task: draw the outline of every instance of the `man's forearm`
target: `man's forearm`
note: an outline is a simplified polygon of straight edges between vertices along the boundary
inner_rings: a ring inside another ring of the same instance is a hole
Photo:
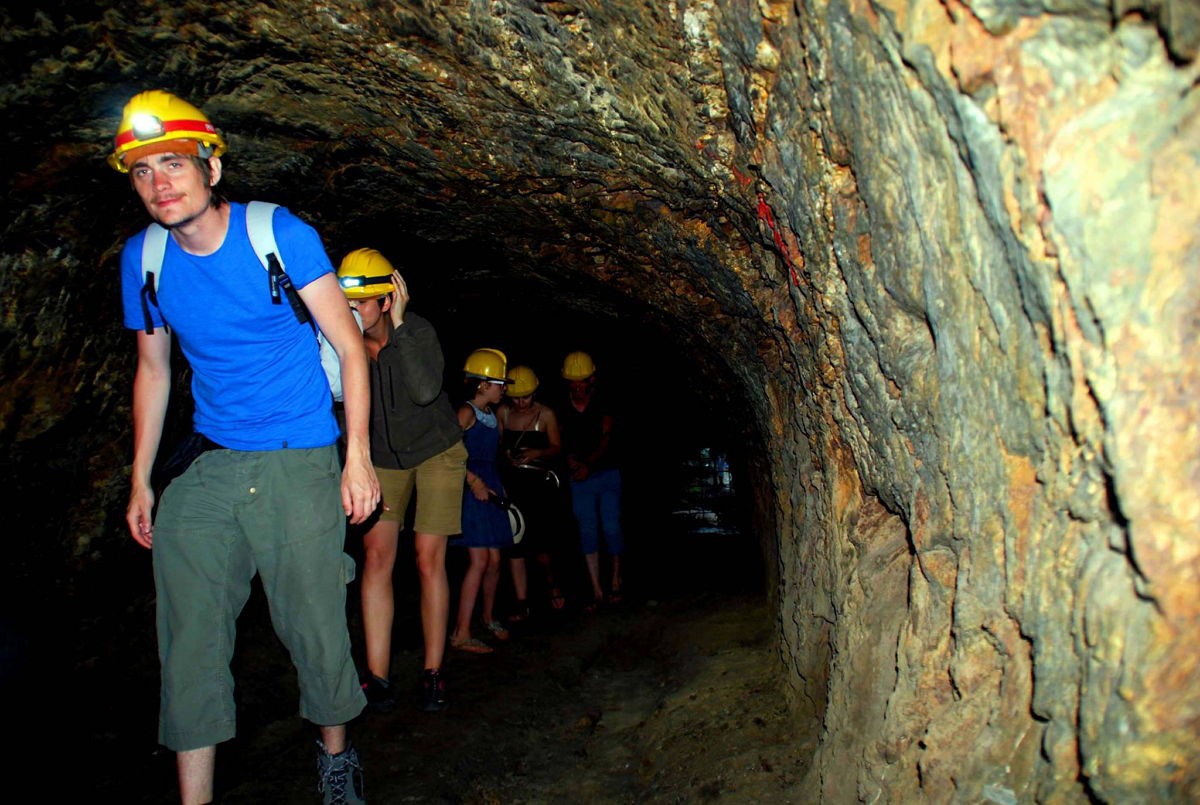
[[[342,372],[343,400],[346,428],[345,438],[348,457],[353,456],[369,463],[370,459],[369,436],[370,388],[365,353],[351,350],[342,360]]]
[[[159,448],[170,391],[170,379],[168,374],[139,365],[134,381],[133,406],[134,453],[132,471],[132,484],[149,487],[152,468]]]

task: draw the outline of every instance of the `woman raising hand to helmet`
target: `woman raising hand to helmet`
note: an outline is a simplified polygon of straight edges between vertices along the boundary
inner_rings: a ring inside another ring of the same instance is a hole
[[[394,617],[393,572],[406,511],[415,494],[414,548],[420,588],[420,611],[424,640],[424,665],[420,679],[419,707],[430,712],[443,709],[448,701],[441,669],[448,626],[450,590],[444,562],[448,537],[459,532],[466,453],[453,408],[442,387],[444,359],[434,327],[424,318],[408,311],[409,289],[399,273],[377,250],[359,249],[345,256],[338,274],[345,296],[361,316],[371,378],[371,454],[382,492],[383,504],[363,537],[362,608],[368,668],[363,687],[373,709],[388,709],[396,701],[390,678],[391,636]]]
[[[393,288],[391,306],[388,312],[393,328],[399,328],[404,322],[404,314],[410,299],[408,288],[398,270],[393,270],[391,276]]]

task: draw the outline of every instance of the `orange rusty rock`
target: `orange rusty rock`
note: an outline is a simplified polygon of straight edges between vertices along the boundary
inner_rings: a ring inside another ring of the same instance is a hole
[[[958,576],[958,558],[953,552],[946,548],[938,547],[927,550],[919,551],[917,557],[922,572],[927,580],[938,585],[945,590],[952,590],[956,588]]]

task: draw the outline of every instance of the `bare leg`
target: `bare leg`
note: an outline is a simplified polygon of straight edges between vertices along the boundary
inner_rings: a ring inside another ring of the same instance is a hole
[[[545,580],[546,586],[549,590],[556,587],[553,573],[552,558],[549,553],[539,553],[536,557],[537,563]]]
[[[416,560],[420,582],[420,604],[425,656],[424,668],[433,670],[440,669],[443,659],[449,616],[450,591],[445,560],[448,537],[430,534],[415,533]]]
[[[327,752],[332,755],[339,754],[347,748],[346,733],[346,727],[344,724],[333,726],[320,726],[321,738]]]
[[[376,522],[363,538],[365,558],[361,588],[361,599],[367,663],[370,674],[387,681],[390,672],[391,642],[394,614],[393,575],[400,525],[398,521],[381,521]]]
[[[494,605],[499,583],[501,566],[501,559],[500,550],[496,548],[487,548],[486,552],[487,560],[482,581],[482,618],[485,623],[489,624],[496,620],[494,616]]]
[[[470,562],[463,579],[456,625],[452,638],[452,643],[462,643],[471,637],[471,621],[480,586],[488,563],[488,548],[468,548]]]
[[[599,556],[597,552],[585,554],[585,559],[593,591],[593,598],[595,602],[599,602],[603,600],[603,590],[600,583],[599,576]]]
[[[177,752],[177,769],[180,794],[183,805],[198,805],[212,802],[216,746],[210,746],[197,749]]]
[[[551,609],[557,610],[562,609],[565,604],[564,596],[555,579],[553,569],[553,557],[548,553],[541,553],[536,556],[538,564],[541,568],[545,578],[546,590]]]
[[[514,594],[519,608],[527,600],[528,588],[528,575],[525,557],[515,557],[510,560],[510,569],[513,582]]]
[[[612,581],[610,589],[614,595],[619,593],[622,588],[621,563],[622,555],[611,555],[612,571]]]

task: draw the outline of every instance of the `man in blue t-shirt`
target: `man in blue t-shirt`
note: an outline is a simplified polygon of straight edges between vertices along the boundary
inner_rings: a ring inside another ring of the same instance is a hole
[[[316,231],[282,208],[274,211],[273,230],[286,274],[280,285],[294,288],[297,309],[270,294],[268,276],[248,238],[245,205],[228,203],[216,193],[225,143],[202,111],[169,93],[149,90],[134,97],[126,106],[109,164],[129,177],[152,220],[169,232],[160,266],[142,266],[145,231],[128,240],[120,261],[125,325],[137,331],[138,361],[133,392],[134,455],[127,521],[134,540],[153,551],[162,680],[159,740],[176,753],[182,802],[211,802],[216,744],[235,736],[231,664],[236,621],[256,571],[262,579],[276,629],[298,669],[301,714],[320,727],[319,786],[326,802],[363,802],[361,766],[344,727],[365,705],[353,663],[345,618],[345,585],[353,576],[353,563],[343,552],[345,518],[361,523],[376,509],[381,495],[368,451],[369,383],[362,339]],[[197,458],[164,490],[151,489],[151,470],[159,447],[171,383],[171,338],[176,337],[193,370],[195,444],[202,448]],[[341,470],[336,449],[338,429],[313,327],[299,318],[304,307],[335,349],[341,362],[346,428],[346,462]],[[156,492],[161,494],[157,514],[152,516]]]

